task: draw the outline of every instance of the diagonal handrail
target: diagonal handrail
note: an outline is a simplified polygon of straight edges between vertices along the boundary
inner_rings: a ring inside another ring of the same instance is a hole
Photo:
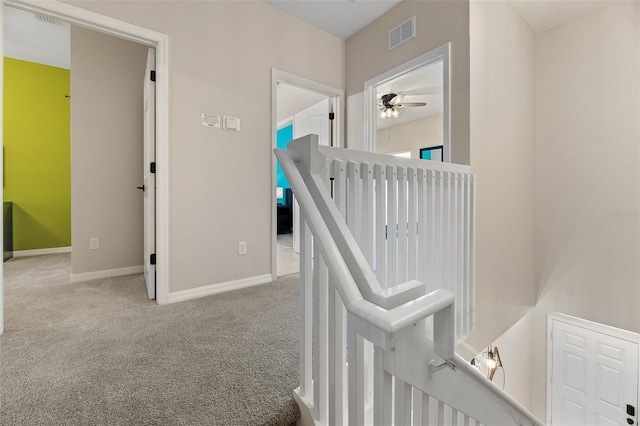
[[[447,359],[454,355],[454,294],[448,291],[440,289],[418,297],[412,297],[408,300],[396,299],[396,306],[392,307],[381,306],[363,296],[363,290],[368,291],[370,296],[383,292],[373,273],[365,273],[370,268],[353,237],[321,183],[317,168],[318,140],[316,135],[309,135],[290,143],[287,150],[274,150],[276,155],[293,191],[326,263],[336,281],[336,287],[348,312],[369,323],[384,332],[392,334],[402,330],[432,315],[434,316],[434,343],[438,356]],[[301,169],[310,171],[303,176]],[[302,166],[297,168],[296,163]]]
[[[446,290],[437,290],[426,295],[415,296],[414,290],[406,291],[394,299],[384,299],[384,292],[350,231],[328,193],[321,178],[320,166],[325,158],[318,148],[317,136],[311,135],[289,143],[288,150],[275,150],[276,155],[292,187],[304,216],[322,255],[336,283],[336,287],[349,313],[385,333],[393,334],[405,330],[404,338],[394,342],[394,350],[385,355],[385,369],[408,383],[466,412],[477,415],[476,419],[494,419],[502,419],[505,423],[543,425],[540,421],[505,393],[472,368],[467,362],[454,352],[454,295]],[[430,315],[434,315],[434,342],[418,332],[419,328],[410,327]],[[424,360],[432,360],[437,357],[447,360],[447,368],[435,372]],[[497,409],[505,410],[497,414],[491,411]],[[490,400],[494,405],[482,406]],[[420,353],[423,357],[416,357],[416,353]],[[477,399],[478,392],[483,396]]]

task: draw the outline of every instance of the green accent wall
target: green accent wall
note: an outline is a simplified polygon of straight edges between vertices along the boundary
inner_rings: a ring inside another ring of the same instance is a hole
[[[4,152],[5,158],[4,201],[13,201],[13,237],[14,251],[71,246],[70,113],[70,84],[70,70],[4,57]]]

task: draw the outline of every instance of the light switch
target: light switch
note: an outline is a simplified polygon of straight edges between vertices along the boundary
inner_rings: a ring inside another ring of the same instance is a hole
[[[240,130],[240,119],[235,117],[231,117],[225,116],[223,118],[223,128],[227,130],[241,131]]]
[[[202,113],[201,116],[201,125],[207,127],[221,128],[220,121],[220,116],[210,114]]]

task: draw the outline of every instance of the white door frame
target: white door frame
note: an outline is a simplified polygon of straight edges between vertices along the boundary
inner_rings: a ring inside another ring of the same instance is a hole
[[[156,48],[156,161],[159,171],[157,175],[156,210],[157,266],[157,304],[168,304],[169,288],[169,121],[169,75],[168,36],[161,33],[54,0],[44,2],[31,0],[2,0],[0,7],[0,57],[4,57],[4,6],[9,6],[26,11],[45,14],[74,25]],[[4,301],[3,270],[0,264],[0,334],[4,333]],[[0,106],[0,129],[2,128],[2,106]],[[3,98],[3,84],[0,84],[0,99]],[[2,154],[0,150],[0,176],[2,171]],[[0,72],[0,79],[3,79],[3,66]],[[3,133],[0,131],[0,142]]]
[[[271,106],[272,140],[272,153],[277,145],[277,86],[279,82],[321,94],[333,99],[335,118],[333,121],[334,139],[334,146],[339,147],[343,146],[344,134],[344,127],[343,123],[344,111],[344,90],[336,88],[302,77],[274,68],[272,68]],[[271,256],[271,275],[274,282],[277,278],[277,228],[276,163],[275,155],[272,154],[272,183],[271,187],[272,191],[272,199],[271,203],[272,207],[272,233]]]
[[[552,372],[553,350],[552,333],[554,320],[559,321],[596,332],[632,342],[640,345],[640,334],[610,326],[571,316],[559,313],[553,313],[547,315],[547,355],[546,406],[546,420],[545,424],[551,424],[551,406],[552,402],[551,381]],[[636,412],[640,403],[640,392],[638,392],[638,401],[635,401]],[[639,371],[638,383],[640,387],[640,356],[638,361],[639,365],[638,371]]]
[[[443,162],[451,162],[451,112],[450,101],[451,97],[450,82],[450,43],[445,44],[394,68],[365,82],[364,93],[364,142],[366,151],[376,152],[377,144],[377,124],[378,112],[377,87],[403,75],[438,62],[443,61]]]

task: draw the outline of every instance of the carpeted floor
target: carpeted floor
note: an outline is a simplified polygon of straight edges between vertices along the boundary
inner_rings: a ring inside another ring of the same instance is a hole
[[[160,307],[147,299],[143,277],[139,275],[69,284],[69,254],[12,259],[5,264],[5,334],[0,337],[0,425],[287,425],[296,421],[300,414],[291,394],[298,383],[298,275],[286,277],[270,284]]]

